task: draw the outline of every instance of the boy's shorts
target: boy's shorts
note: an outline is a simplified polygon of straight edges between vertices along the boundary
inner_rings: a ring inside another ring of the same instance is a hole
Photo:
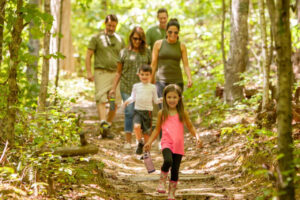
[[[144,110],[134,110],[134,114],[133,121],[134,124],[139,124],[141,125],[142,133],[145,134],[151,135],[152,125],[152,111]]]
[[[108,94],[109,92],[112,88],[116,72],[113,72],[102,69],[95,69],[94,73],[95,87],[95,99],[97,104],[100,103],[104,103],[108,102]],[[120,105],[122,100],[121,99],[120,90],[119,83],[116,90],[115,104]]]

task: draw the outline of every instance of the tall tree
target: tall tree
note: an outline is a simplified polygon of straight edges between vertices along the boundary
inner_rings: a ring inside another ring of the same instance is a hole
[[[57,52],[60,53],[61,49],[61,41],[63,36],[62,35],[62,25],[63,17],[62,19],[63,14],[63,10],[64,0],[61,0],[60,3],[59,16],[58,29],[57,48]],[[57,90],[59,80],[60,68],[60,58],[58,58],[57,61],[57,67],[55,82],[55,90]]]
[[[262,110],[265,111],[269,102],[269,78],[270,68],[270,64],[269,62],[270,58],[267,40],[266,22],[265,17],[265,4],[264,0],[259,0],[260,21],[260,26],[262,41],[263,62],[263,93]]]
[[[280,177],[278,187],[280,200],[295,200],[295,195],[293,179],[294,172],[293,157],[293,153],[292,124],[291,126],[292,118],[292,108],[291,104],[292,98],[292,77],[291,46],[291,36],[289,19],[290,15],[289,13],[290,1],[288,0],[277,0],[276,3],[272,2],[273,5],[275,5],[275,47],[277,54],[277,80],[278,98],[277,113],[278,145],[279,161],[278,159],[279,171],[280,171],[278,176]]]
[[[22,31],[24,27],[24,22],[22,9],[23,7],[23,0],[17,0],[16,16],[17,16],[15,21],[13,25],[13,29],[11,34],[12,36],[11,42],[9,43],[9,47],[10,57],[11,61],[9,65],[9,72],[8,81],[9,93],[7,99],[7,113],[6,132],[6,136],[9,141],[11,145],[13,145],[15,136],[14,134],[16,114],[17,110],[18,96],[17,73],[18,66],[20,61],[19,56],[19,51],[22,40],[21,35]]]
[[[26,72],[27,79],[31,86],[32,85],[38,85],[38,61],[39,55],[40,43],[38,38],[34,38],[34,37],[32,33],[33,28],[34,30],[35,24],[34,20],[32,20],[29,25],[29,51],[32,56],[36,58],[35,59],[33,62],[29,63],[27,67]],[[30,4],[37,7],[39,6],[39,0],[30,0],[29,4]],[[35,96],[37,95],[34,89],[31,88],[31,94]]]
[[[231,28],[230,45],[230,49],[227,63],[225,67],[225,89],[224,87],[225,94],[225,98],[224,98],[227,103],[231,104],[235,101],[243,99],[243,87],[237,84],[241,79],[240,77],[241,73],[245,72],[246,66],[248,62],[248,52],[247,48],[248,40],[248,24],[247,19],[248,21],[249,0],[232,0],[231,9]]]
[[[43,57],[42,74],[41,84],[40,88],[38,104],[38,111],[41,112],[45,111],[46,104],[46,100],[48,88],[49,76],[49,62],[50,54],[49,56],[50,37],[50,30],[51,26],[46,25],[46,28],[44,36],[43,45],[44,53]],[[51,16],[50,1],[51,0],[44,0],[44,12],[50,16]]]
[[[226,72],[225,69],[226,69],[225,64],[226,66],[226,56],[224,44],[225,40],[224,42],[225,35],[224,37],[224,31],[226,16],[226,7],[225,0],[222,0],[222,16],[221,31],[221,43],[222,55],[224,68],[224,72]]]
[[[0,69],[1,71],[1,67],[3,56],[2,54],[3,50],[3,37],[4,29],[5,13],[5,8],[6,0],[1,0],[0,3]]]

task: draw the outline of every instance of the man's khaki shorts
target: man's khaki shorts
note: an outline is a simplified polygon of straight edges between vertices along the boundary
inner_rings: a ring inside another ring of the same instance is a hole
[[[97,104],[100,103],[104,103],[108,102],[108,98],[109,92],[112,88],[113,84],[116,74],[116,72],[113,72],[102,69],[95,69],[94,73],[95,87],[95,99]],[[121,98],[119,84],[118,85],[116,91],[115,103],[118,105],[121,105]]]

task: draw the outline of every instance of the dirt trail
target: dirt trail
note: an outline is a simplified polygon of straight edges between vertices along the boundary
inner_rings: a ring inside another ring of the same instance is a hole
[[[185,134],[185,155],[181,163],[178,188],[176,194],[178,200],[203,200],[212,200],[255,199],[255,193],[250,191],[258,191],[253,182],[244,175],[241,165],[244,159],[244,154],[246,139],[241,136],[228,138],[224,140],[220,141],[216,130],[202,130],[198,129],[197,132],[204,142],[204,148],[200,149],[196,149],[194,140],[189,133]],[[160,151],[158,150],[157,143],[154,143],[151,152],[152,157],[156,168],[156,173],[148,174],[142,160],[135,153],[136,145],[133,138],[132,150],[124,150],[123,146],[125,139],[123,132],[123,114],[120,110],[115,119],[112,129],[116,136],[113,140],[106,139],[102,139],[96,136],[99,131],[98,121],[95,104],[89,101],[85,101],[74,106],[74,111],[84,113],[82,117],[82,124],[83,130],[86,134],[89,142],[99,146],[99,154],[93,155],[91,159],[105,163],[104,172],[101,176],[105,178],[105,186],[101,185],[86,186],[94,189],[94,195],[90,199],[132,200],[149,199],[166,199],[167,195],[158,194],[155,189],[157,185],[159,177],[160,167],[163,161]]]

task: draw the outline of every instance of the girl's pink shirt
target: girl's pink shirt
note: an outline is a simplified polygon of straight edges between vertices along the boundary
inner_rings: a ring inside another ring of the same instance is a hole
[[[184,126],[182,122],[180,121],[178,113],[176,115],[172,116],[169,115],[162,125],[162,134],[161,145],[162,149],[168,148],[175,154],[185,155],[184,154]]]

